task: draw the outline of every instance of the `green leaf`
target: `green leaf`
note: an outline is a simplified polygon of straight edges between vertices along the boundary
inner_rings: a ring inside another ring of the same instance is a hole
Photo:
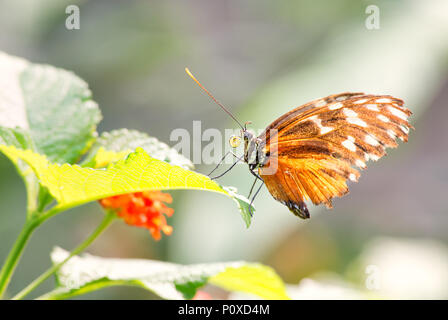
[[[25,149],[29,148],[34,150],[34,144],[30,135],[30,133],[20,128],[11,129],[13,128],[0,127],[0,144],[7,145],[12,145],[18,148]]]
[[[198,289],[205,285],[207,281],[207,279],[206,278],[202,278],[198,280],[189,281],[184,283],[174,283],[175,285],[176,290],[182,293],[185,299],[192,299],[195,295]]]
[[[22,176],[26,187],[28,201],[27,202],[27,212],[30,216],[36,209],[38,205],[37,196],[39,193],[39,184],[36,175],[26,163],[22,161],[15,161],[14,164],[18,173]],[[23,130],[19,128],[13,129],[4,127],[0,127],[0,145],[12,145],[18,148],[30,148],[34,149],[34,144],[28,132]]]
[[[21,160],[27,163],[34,171],[42,186],[47,188],[49,192],[58,203],[54,209],[60,211],[92,201],[116,195],[149,190],[163,190],[184,189],[212,191],[224,194],[235,200],[242,211],[247,211],[249,207],[245,198],[241,196],[236,197],[235,191],[229,192],[208,177],[150,157],[143,149],[139,148],[125,159],[109,165],[107,169],[99,169],[85,168],[75,165],[50,163],[45,156],[29,150],[18,149],[13,146],[0,145],[0,150],[16,164]],[[248,212],[242,212],[242,216],[247,216]]]
[[[152,157],[159,160],[188,169],[192,169],[194,167],[190,160],[179,154],[175,149],[171,148],[166,144],[153,137],[151,137],[145,133],[136,130],[120,129],[109,132],[105,132],[96,140],[84,162],[84,165],[95,167],[101,167],[108,164],[106,160],[108,159],[112,162],[122,158],[139,147],[142,148]],[[110,152],[116,153],[115,155]]]
[[[28,134],[32,143],[19,147],[33,149],[44,154],[52,161],[60,163],[68,162],[73,163],[79,159],[93,143],[96,135],[96,125],[101,119],[101,115],[96,103],[91,100],[91,93],[86,83],[71,72],[46,65],[31,64],[27,61],[0,52],[0,64],[2,71],[0,78],[0,127],[19,130]],[[6,140],[4,135],[0,132],[1,140]]]
[[[102,258],[85,254],[81,256],[74,256],[56,272],[59,288],[40,298],[53,299],[59,299],[71,297],[109,286],[120,285],[138,286],[155,293],[164,299],[181,299],[193,297],[197,289],[208,282],[228,290],[235,290],[252,294],[268,299],[289,299],[282,281],[271,268],[259,264],[243,262],[234,262],[188,265],[181,265],[157,261],[137,259],[122,259]],[[54,248],[51,257],[54,264],[61,262],[68,256],[68,252],[60,248]]]
[[[243,196],[237,193],[237,189],[233,187],[223,187],[223,189],[227,191],[232,197],[236,202],[240,211],[241,216],[247,228],[250,226],[252,217],[255,211],[255,208],[250,204],[250,200]],[[252,215],[251,213],[252,210]]]

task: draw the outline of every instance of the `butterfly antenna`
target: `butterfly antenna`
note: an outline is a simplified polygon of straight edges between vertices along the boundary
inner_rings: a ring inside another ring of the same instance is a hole
[[[226,112],[241,128],[241,129],[245,130],[243,126],[233,115],[225,106],[221,103],[204,87],[193,75],[189,70],[188,68],[185,68],[186,73],[197,83],[199,87],[205,91],[210,98]]]

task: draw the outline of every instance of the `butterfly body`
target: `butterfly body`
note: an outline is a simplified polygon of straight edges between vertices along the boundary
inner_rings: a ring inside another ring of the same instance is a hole
[[[283,115],[269,125],[261,135],[257,137],[245,128],[241,131],[244,142],[244,160],[249,166],[250,171],[263,181],[271,195],[299,217],[305,219],[311,217],[304,201],[311,201],[314,205],[325,204],[328,208],[332,208],[332,199],[348,193],[347,180],[357,181],[361,173],[355,168],[364,169],[368,160],[377,160],[386,154],[385,148],[397,146],[396,137],[407,142],[410,125],[406,119],[412,113],[403,106],[403,101],[390,96],[376,95],[366,95],[362,93],[342,93],[316,100],[301,106]]]

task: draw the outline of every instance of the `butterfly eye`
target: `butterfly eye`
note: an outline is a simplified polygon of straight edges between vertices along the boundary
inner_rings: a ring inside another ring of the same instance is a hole
[[[229,139],[229,143],[232,148],[236,148],[240,145],[241,141],[241,138],[238,136],[233,136]]]

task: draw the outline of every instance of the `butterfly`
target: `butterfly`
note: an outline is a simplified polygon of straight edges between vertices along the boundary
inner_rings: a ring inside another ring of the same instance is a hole
[[[403,100],[387,95],[378,95],[348,92],[332,95],[306,103],[286,113],[274,121],[257,137],[247,126],[248,122],[243,125],[197,81],[187,68],[187,73],[199,84],[201,88],[237,122],[241,128],[241,134],[230,138],[230,144],[234,149],[244,142],[244,155],[238,158],[234,165],[241,160],[248,164],[250,172],[256,177],[251,189],[251,195],[257,179],[263,181],[252,199],[251,204],[264,184],[273,198],[285,205],[293,214],[304,219],[311,218],[306,202],[310,201],[315,205],[323,204],[328,208],[332,208],[332,199],[349,193],[347,181],[357,182],[360,176],[359,169],[365,169],[367,160],[375,161],[386,155],[386,148],[394,148],[398,146],[397,139],[408,142],[409,129],[413,128],[407,118],[413,113],[404,106]]]

